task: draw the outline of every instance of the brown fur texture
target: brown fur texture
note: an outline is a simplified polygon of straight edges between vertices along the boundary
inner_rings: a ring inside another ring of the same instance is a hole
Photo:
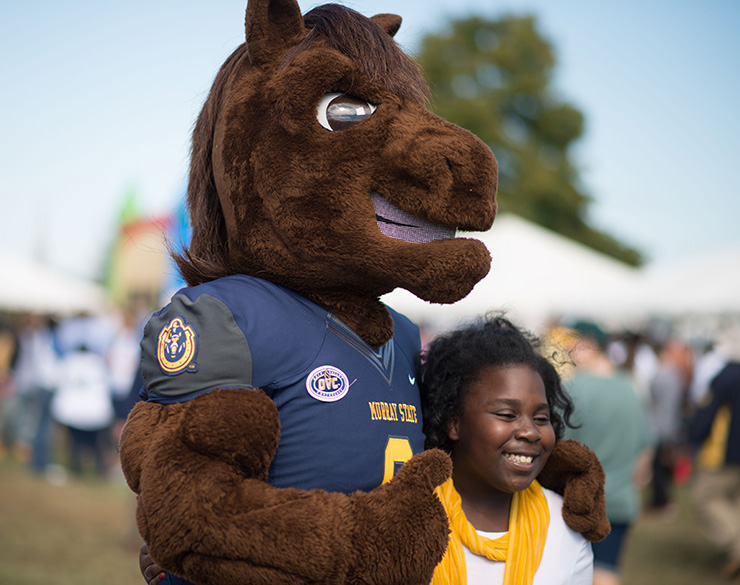
[[[580,442],[571,439],[559,440],[538,480],[542,485],[564,496],[563,513],[564,520],[571,528],[581,533],[588,541],[597,542],[603,540],[611,530],[610,523],[606,515],[604,486],[605,476],[601,464],[593,451]]]
[[[396,15],[381,14],[369,19],[338,5],[319,6],[302,18],[296,0],[248,0],[245,25],[246,43],[236,49],[220,69],[194,129],[188,195],[192,232],[191,245],[176,261],[190,286],[233,274],[247,274],[289,287],[338,317],[374,349],[383,346],[393,335],[393,319],[378,297],[400,286],[431,302],[450,303],[462,299],[489,270],[490,256],[481,241],[459,238],[413,243],[386,236],[380,231],[371,194],[376,193],[399,210],[432,224],[469,230],[488,230],[496,214],[497,163],[489,148],[473,135],[431,114],[425,107],[427,88],[416,65],[391,41],[401,22]],[[129,485],[137,494],[137,522],[153,558],[167,570],[203,585],[352,584],[425,585],[447,546],[448,525],[444,510],[432,490],[451,474],[451,461],[442,451],[431,450],[412,457],[391,481],[367,493],[346,494],[275,488],[264,481],[281,436],[276,405],[260,389],[215,389],[183,404],[139,403],[130,415],[120,441],[121,462]],[[350,129],[331,133],[316,121],[318,101],[329,92],[343,92],[379,106],[373,115]],[[563,484],[567,509],[591,531],[582,501],[596,468],[565,457],[557,469],[575,482]]]
[[[429,583],[435,563],[427,560],[441,558],[447,541],[446,514],[432,490],[452,473],[448,456],[439,450],[426,451],[410,460],[391,482],[369,493],[358,492],[349,496],[318,490],[275,489],[264,481],[280,437],[276,405],[260,390],[214,390],[185,404],[164,406],[140,403],[132,411],[121,438],[122,468],[131,489],[139,493],[136,521],[154,559],[168,570],[204,585],[283,584],[392,584]],[[168,485],[168,490],[157,490],[157,497],[149,497],[146,486]],[[437,532],[424,529],[429,521],[441,527]]]

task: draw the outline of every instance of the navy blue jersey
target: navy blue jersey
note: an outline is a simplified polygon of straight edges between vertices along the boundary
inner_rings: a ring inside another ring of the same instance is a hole
[[[293,291],[258,278],[234,275],[179,291],[169,305],[154,315],[147,325],[142,343],[142,370],[146,384],[146,400],[162,403],[184,402],[215,388],[262,388],[276,404],[281,422],[281,438],[268,480],[275,486],[305,489],[320,488],[337,492],[368,491],[389,480],[404,461],[423,450],[424,441],[418,388],[414,376],[414,357],[420,348],[419,327],[393,310],[394,337],[376,352],[339,319]]]

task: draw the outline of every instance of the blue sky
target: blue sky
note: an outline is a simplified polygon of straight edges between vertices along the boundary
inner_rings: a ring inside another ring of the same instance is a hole
[[[66,3],[45,1],[0,3],[0,113],[0,248],[41,257],[54,266],[84,276],[97,276],[126,189],[136,188],[143,213],[157,215],[172,209],[182,192],[187,166],[190,130],[219,65],[242,40],[245,0],[196,1],[188,0],[70,1]],[[365,14],[395,12],[405,20],[396,40],[412,54],[426,32],[442,29],[450,18],[476,14],[494,17],[506,12],[537,15],[541,32],[553,43],[558,61],[554,81],[558,95],[579,107],[586,116],[586,133],[574,151],[585,191],[592,196],[591,217],[595,225],[639,248],[654,262],[672,262],[740,243],[740,195],[734,170],[738,154],[740,86],[740,3],[733,0],[628,0],[605,2],[578,0],[358,0],[343,2]],[[298,2],[304,12],[320,2]]]

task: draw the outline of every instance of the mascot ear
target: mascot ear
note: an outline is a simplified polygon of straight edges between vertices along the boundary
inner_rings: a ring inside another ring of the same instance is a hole
[[[393,14],[384,14],[373,15],[370,19],[382,28],[392,37],[394,36],[401,26],[402,19],[400,16]]]
[[[245,21],[246,42],[248,51],[252,64],[258,66],[265,64],[277,58],[307,34],[299,7],[296,0],[249,0],[247,5]]]

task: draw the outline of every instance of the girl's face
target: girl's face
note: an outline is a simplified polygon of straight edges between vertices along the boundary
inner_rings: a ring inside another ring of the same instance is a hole
[[[540,473],[553,449],[556,441],[555,434],[550,421],[550,410],[547,402],[544,384],[538,373],[529,367],[521,365],[503,368],[487,367],[482,370],[478,378],[470,387],[464,400],[462,416],[453,418],[447,435],[453,440],[452,457],[454,464],[455,482],[489,491],[512,493],[526,489]]]

